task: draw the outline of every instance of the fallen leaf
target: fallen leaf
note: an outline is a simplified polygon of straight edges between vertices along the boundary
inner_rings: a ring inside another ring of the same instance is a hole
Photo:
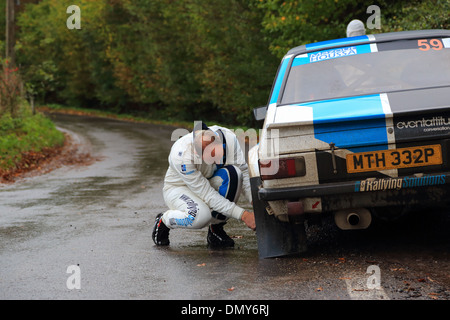
[[[438,296],[439,294],[432,292],[428,294],[430,298],[435,299],[433,300],[438,300],[439,298]]]
[[[389,270],[394,271],[405,271],[405,269],[403,268],[392,268]]]

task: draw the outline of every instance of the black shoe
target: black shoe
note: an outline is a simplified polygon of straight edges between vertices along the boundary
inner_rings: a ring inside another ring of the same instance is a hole
[[[208,229],[207,241],[211,248],[221,248],[234,247],[234,240],[229,237],[224,230],[223,227],[226,223],[222,223],[218,224],[210,225]]]
[[[163,223],[162,218],[163,213],[159,213],[156,217],[154,226],[152,234],[152,238],[155,244],[158,245],[165,246],[169,245],[169,233],[170,229]]]

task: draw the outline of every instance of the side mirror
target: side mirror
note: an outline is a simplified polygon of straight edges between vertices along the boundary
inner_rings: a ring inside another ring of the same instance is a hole
[[[257,108],[253,109],[253,111],[254,117],[256,121],[260,121],[264,120],[266,115],[268,106],[266,104],[265,106],[261,106]]]

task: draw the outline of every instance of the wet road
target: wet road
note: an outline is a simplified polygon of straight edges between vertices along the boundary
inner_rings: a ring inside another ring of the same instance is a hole
[[[450,296],[450,260],[449,214],[443,210],[429,211],[426,219],[417,214],[410,215],[407,220],[394,223],[375,223],[369,230],[358,232],[339,231],[329,220],[321,226],[308,227],[309,251],[301,256],[262,260],[258,258],[255,234],[241,223],[234,220],[227,225],[227,232],[236,238],[236,247],[231,250],[212,251],[206,247],[206,230],[191,231],[175,230],[170,234],[171,244],[168,248],[155,247],[151,239],[151,230],[155,216],[166,209],[162,196],[162,182],[167,166],[167,156],[171,146],[170,136],[174,128],[85,117],[59,115],[54,118],[57,125],[78,135],[100,159],[90,166],[60,168],[48,174],[23,180],[11,185],[0,186],[0,299],[138,299],[225,300],[372,299],[409,299],[449,300]],[[78,271],[67,271],[69,266],[76,266]]]

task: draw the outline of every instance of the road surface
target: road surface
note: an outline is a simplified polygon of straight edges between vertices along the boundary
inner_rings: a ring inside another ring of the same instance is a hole
[[[167,158],[171,145],[172,127],[143,124],[80,116],[52,115],[56,124],[74,134],[100,159],[89,166],[71,166],[60,168],[44,175],[21,180],[11,185],[0,186],[0,299],[124,299],[179,300],[191,301],[212,300],[259,300],[263,303],[273,300],[348,300],[352,299],[407,300],[448,300],[450,296],[449,230],[450,222],[448,211],[438,210],[427,212],[425,217],[413,213],[406,221],[394,223],[375,223],[369,230],[354,232],[339,231],[329,220],[320,226],[308,227],[309,251],[299,256],[271,259],[258,259],[256,234],[237,221],[228,222],[226,231],[235,238],[236,248],[229,250],[209,250],[206,243],[206,231],[173,230],[170,235],[171,245],[164,248],[156,247],[150,238],[155,216],[166,209],[162,196],[162,182],[167,166]]]

